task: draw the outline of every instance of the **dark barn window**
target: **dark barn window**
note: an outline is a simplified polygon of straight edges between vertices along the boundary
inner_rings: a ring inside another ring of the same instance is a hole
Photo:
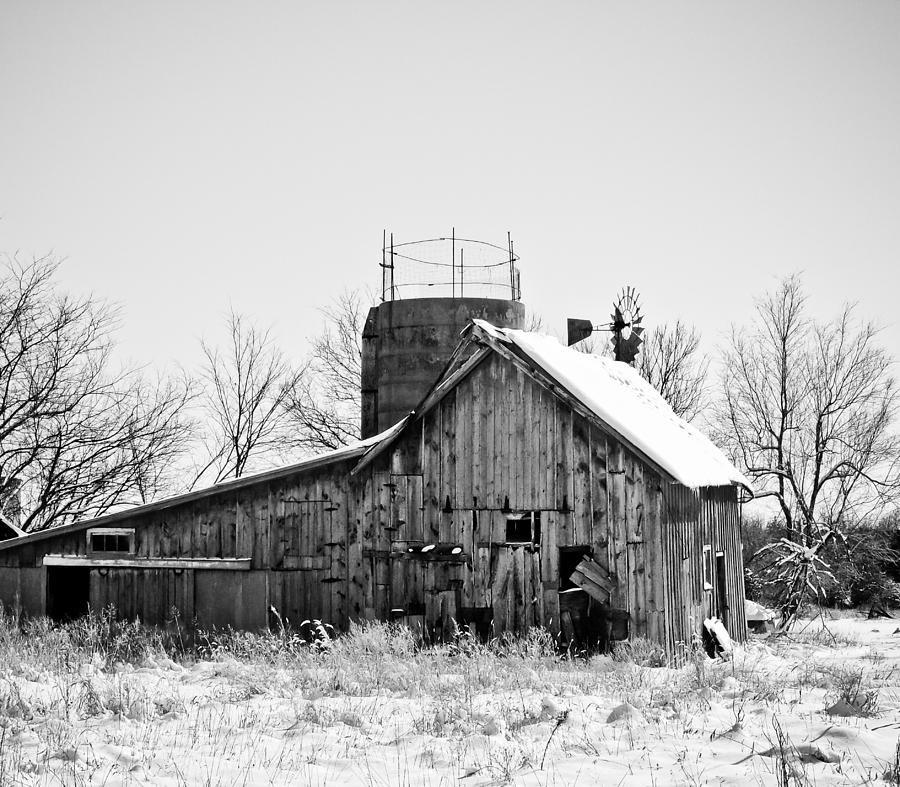
[[[541,528],[540,510],[507,516],[506,522],[506,542],[520,544],[540,544]]]
[[[88,532],[88,551],[92,554],[116,554],[125,555],[134,553],[134,529],[96,529]]]

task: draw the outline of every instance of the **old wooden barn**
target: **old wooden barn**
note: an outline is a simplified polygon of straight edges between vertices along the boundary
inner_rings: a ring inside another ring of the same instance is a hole
[[[701,632],[703,619],[718,616],[736,641],[745,637],[740,498],[746,480],[704,436],[680,420],[630,366],[562,347],[555,339],[471,320],[437,381],[417,393],[415,410],[396,425],[360,443],[314,459],[96,519],[0,541],[0,602],[31,614],[63,619],[113,603],[120,614],[162,625],[177,612],[183,622],[254,629],[269,625],[272,608],[293,623],[316,617],[345,630],[354,619],[402,620],[428,636],[443,636],[462,623],[493,636],[543,625],[566,640],[592,641],[610,635],[649,637],[672,653]]]

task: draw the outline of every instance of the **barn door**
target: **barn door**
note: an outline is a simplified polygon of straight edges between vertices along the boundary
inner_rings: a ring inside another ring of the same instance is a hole
[[[202,570],[194,572],[194,602],[195,614],[199,624],[205,628],[221,628],[232,627],[240,629],[256,630],[266,627],[267,619],[265,574],[261,572],[241,572],[226,570]]]
[[[48,617],[55,622],[67,622],[87,614],[89,606],[90,569],[84,567],[50,566],[47,570],[46,601],[46,612]]]
[[[390,567],[390,613],[391,619],[408,625],[419,636],[423,636],[425,629],[425,602],[424,598],[426,565],[423,561],[408,558],[406,553],[396,551],[391,554]]]
[[[194,618],[194,571],[189,569],[92,568],[90,572],[90,601],[92,610],[99,611],[111,605],[115,607],[118,617],[126,619],[140,618],[143,622],[155,625],[166,625],[177,616],[182,624],[190,624]]]
[[[541,584],[539,552],[536,548],[526,545],[506,545],[494,544],[491,548],[490,570],[494,636],[498,636],[505,632],[520,634],[541,623]]]

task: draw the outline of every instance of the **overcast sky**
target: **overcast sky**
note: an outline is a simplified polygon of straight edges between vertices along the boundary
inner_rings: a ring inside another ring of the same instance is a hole
[[[321,322],[316,310],[346,287],[379,284],[382,230],[405,240],[457,233],[500,243],[510,230],[521,259],[523,300],[560,334],[567,315],[604,319],[619,288],[629,283],[640,290],[647,324],[681,318],[698,326],[711,346],[751,313],[752,299],[786,273],[804,270],[815,310],[830,314],[846,299],[858,300],[865,315],[883,323],[891,352],[900,350],[897,272],[900,240],[900,2],[427,3],[423,2],[51,2],[3,0],[0,14],[0,252],[64,257],[63,282],[123,305],[122,349],[135,360],[160,365],[197,362],[199,336],[213,337],[228,304],[275,328],[281,344],[296,354]]]

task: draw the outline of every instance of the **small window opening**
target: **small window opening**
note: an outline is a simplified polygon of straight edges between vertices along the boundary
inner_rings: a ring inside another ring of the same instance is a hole
[[[115,554],[131,554],[134,550],[134,529],[97,529],[88,532],[88,548],[90,553]]]
[[[584,558],[592,556],[592,551],[590,546],[582,545],[584,546],[561,547],[559,551],[559,563],[560,579],[559,590],[562,591],[580,588],[570,578],[575,569]]]
[[[506,543],[540,544],[541,532],[541,515],[540,510],[507,516],[506,522]]]
[[[710,545],[703,545],[703,573],[704,591],[710,591],[713,589],[712,580],[712,553]]]

